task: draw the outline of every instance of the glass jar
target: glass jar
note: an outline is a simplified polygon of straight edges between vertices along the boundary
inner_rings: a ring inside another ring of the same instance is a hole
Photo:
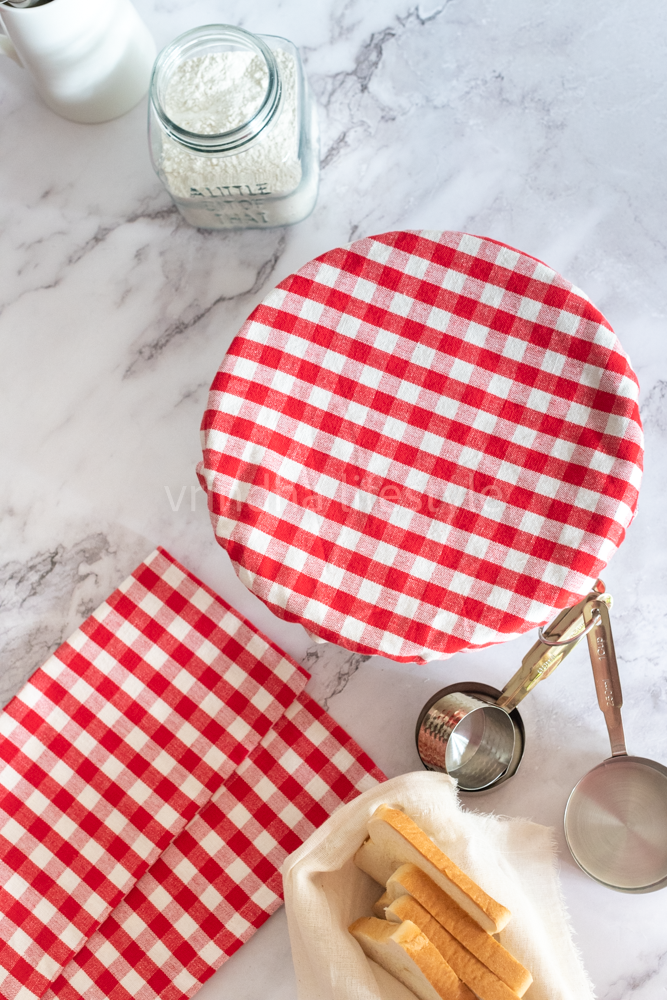
[[[184,218],[195,227],[213,229],[261,228],[294,224],[309,216],[316,201],[319,175],[317,118],[296,46],[277,36],[260,36],[229,25],[208,25],[189,30],[169,44],[157,58],[152,76],[149,104],[149,140],[153,166]]]

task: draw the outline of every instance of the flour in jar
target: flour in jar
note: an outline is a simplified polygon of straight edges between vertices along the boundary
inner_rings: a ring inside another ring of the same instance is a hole
[[[160,165],[172,195],[182,198],[241,185],[246,189],[259,190],[266,194],[283,195],[293,191],[301,181],[302,169],[299,157],[299,126],[297,112],[297,68],[295,59],[289,52],[279,49],[274,51],[282,84],[282,97],[277,117],[246,150],[229,155],[200,155],[164,136]],[[191,132],[208,135],[226,132],[247,122],[259,109],[267,89],[268,71],[263,57],[246,51],[221,51],[185,60],[175,71],[169,82],[164,102],[165,111],[175,124]]]

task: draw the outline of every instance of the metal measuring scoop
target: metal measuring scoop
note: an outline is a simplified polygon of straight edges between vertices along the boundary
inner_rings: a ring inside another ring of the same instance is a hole
[[[574,859],[584,872],[602,884],[619,891],[640,893],[657,890],[667,885],[667,767],[654,761],[627,755],[621,714],[622,694],[608,610],[603,602],[592,602],[584,611],[587,621],[596,620],[596,625],[587,636],[599,707],[604,713],[613,755],[584,776],[572,791],[566,807],[564,821],[566,840]]]
[[[561,612],[545,632],[539,629],[540,638],[524,657],[521,666],[502,691],[479,683],[454,684],[436,693],[422,709],[417,723],[416,742],[421,761],[427,769],[447,773],[457,780],[460,790],[467,792],[481,791],[500,784],[516,772],[523,754],[525,742],[525,728],[516,707],[538,682],[548,677],[586,634],[595,627],[595,620],[584,620],[584,609],[592,602],[611,606],[612,596],[604,593],[604,584],[598,580],[593,591],[576,605]]]

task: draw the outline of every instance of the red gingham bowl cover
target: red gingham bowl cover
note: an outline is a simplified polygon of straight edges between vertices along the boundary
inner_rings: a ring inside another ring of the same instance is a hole
[[[301,623],[314,635],[356,651],[407,661],[438,659],[512,638],[544,622],[587,592],[621,542],[635,511],[643,457],[637,379],[612,329],[583,293],[541,262],[495,241],[458,232],[394,232],[365,239],[322,255],[279,284],[253,312],[233,342],[212,385],[202,426],[204,458],[198,469],[218,542],[227,550],[241,580],[280,617]]]

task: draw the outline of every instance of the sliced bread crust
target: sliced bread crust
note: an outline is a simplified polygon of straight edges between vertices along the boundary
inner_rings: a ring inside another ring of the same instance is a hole
[[[396,900],[405,895],[411,896],[475,957],[521,998],[533,981],[530,972],[494,938],[480,927],[460,906],[415,864],[404,864],[387,880],[387,890],[376,905],[376,912],[382,912]]]
[[[473,994],[459,979],[436,948],[413,922],[405,921],[398,925],[373,917],[364,917],[354,922],[348,929],[361,946],[365,954],[401,982],[421,1000],[474,1000]]]
[[[412,863],[421,867],[443,891],[449,894],[462,909],[486,931],[496,933],[506,926],[511,916],[510,911],[487,894],[449,858],[413,820],[400,810],[382,804],[373,814],[368,825],[369,834],[374,847],[384,850],[389,864],[399,858],[403,863]]]
[[[413,922],[428,938],[435,946],[457,975],[474,993],[481,1000],[519,1000],[518,994],[512,990],[471,953],[455,938],[411,896],[405,895],[395,900],[386,910],[386,919],[401,923],[406,920]]]

